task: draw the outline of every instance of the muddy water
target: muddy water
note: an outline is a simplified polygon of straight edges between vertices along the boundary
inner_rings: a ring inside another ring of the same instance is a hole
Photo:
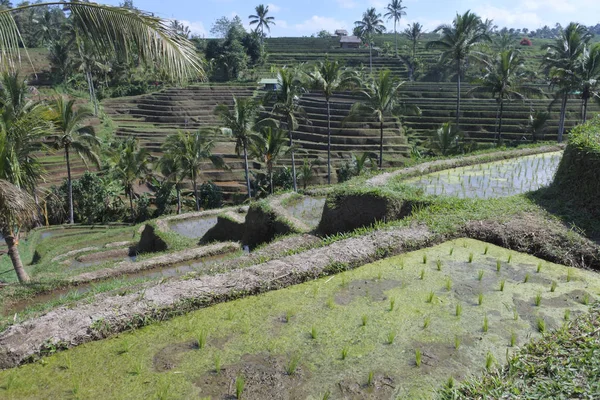
[[[217,216],[212,216],[192,219],[175,222],[169,224],[170,229],[177,233],[181,235],[189,238],[196,239],[203,237],[206,233],[210,229],[216,225],[217,221]]]
[[[325,198],[317,198],[305,196],[300,201],[293,201],[283,207],[292,216],[302,221],[310,227],[316,227],[320,221],[325,202]]]
[[[190,262],[150,269],[134,273],[126,274],[115,277],[115,279],[130,281],[152,280],[162,278],[172,278],[181,276],[191,272],[208,272],[212,266],[214,266],[227,257],[231,256],[231,252],[219,255],[207,257]],[[68,296],[79,295],[90,292],[99,282],[94,282],[57,290],[37,295],[31,298],[14,303],[4,309],[3,315],[8,316],[21,312],[28,308],[62,299]]]
[[[456,196],[462,198],[493,198],[510,196],[538,189],[551,183],[563,153],[555,152],[517,158],[513,159],[452,169],[425,175],[418,178],[407,180],[406,183],[423,188],[427,194]]]

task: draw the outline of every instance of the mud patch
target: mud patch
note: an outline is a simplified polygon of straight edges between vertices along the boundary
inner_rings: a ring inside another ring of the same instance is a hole
[[[196,341],[192,340],[181,343],[172,344],[168,345],[157,352],[153,359],[153,366],[156,371],[161,372],[165,372],[177,368],[184,354],[187,352],[198,349],[198,345]]]
[[[396,386],[394,380],[389,376],[385,374],[374,374],[373,380],[369,386],[367,383],[360,383],[349,380],[344,380],[338,383],[338,390],[341,398],[348,399],[376,399],[393,398],[393,395],[396,390]]]
[[[335,298],[335,302],[340,305],[349,305],[355,298],[364,297],[368,297],[375,301],[383,301],[387,299],[385,292],[403,284],[399,281],[395,280],[379,280],[375,281],[371,280],[358,280],[350,283],[336,294]]]
[[[243,394],[243,398],[248,400],[279,399],[304,399],[308,396],[304,388],[306,380],[310,377],[310,372],[300,364],[293,375],[286,374],[287,359],[280,356],[276,357],[264,354],[253,355],[245,354],[239,363],[224,366],[219,373],[215,371],[210,372],[197,379],[194,383],[200,390],[200,398],[209,397],[213,399],[235,399],[235,379],[242,376],[245,382]]]

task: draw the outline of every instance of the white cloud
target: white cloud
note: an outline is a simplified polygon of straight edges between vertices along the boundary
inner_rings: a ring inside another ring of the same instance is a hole
[[[576,5],[575,2],[568,0],[526,0],[522,3],[526,10],[543,10],[552,11],[560,13],[571,13],[577,11],[579,5]]]
[[[488,4],[476,8],[474,11],[484,19],[492,19],[497,26],[504,27],[538,27],[544,25],[542,18],[536,13],[531,11],[527,12],[523,12],[496,7]]]
[[[294,25],[295,30],[299,32],[299,33],[310,34],[323,30],[333,31],[337,29],[341,29],[348,28],[349,24],[343,21],[333,18],[314,15],[309,19],[299,24]]]
[[[207,31],[204,26],[202,22],[198,21],[193,21],[191,22],[187,20],[180,20],[180,21],[184,26],[188,26],[190,30],[193,35],[206,36],[207,36]]]
[[[272,3],[268,3],[267,6],[269,8],[269,12],[272,13],[279,13],[277,12],[281,11],[281,7]]]

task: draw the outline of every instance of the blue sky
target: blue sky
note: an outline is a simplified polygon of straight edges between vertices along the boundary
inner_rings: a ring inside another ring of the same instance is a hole
[[[553,26],[558,22],[565,26],[568,22],[576,21],[589,25],[594,25],[600,22],[600,0],[464,0],[460,1],[404,0],[407,14],[401,22],[401,28],[405,28],[407,23],[420,22],[428,30],[432,30],[441,23],[449,23],[456,13],[470,9],[485,18],[493,19],[498,26],[535,29],[545,25]],[[277,25],[271,29],[271,36],[308,36],[322,29],[333,30],[340,28],[351,29],[355,20],[359,19],[366,8],[375,7],[381,13],[388,1],[376,0],[302,0],[298,1],[270,0],[263,2],[269,5],[271,15],[275,17]],[[233,0],[134,0],[135,6],[146,11],[153,12],[160,17],[180,20],[190,27],[193,33],[210,37],[210,27],[218,17],[239,15],[245,23],[259,1]],[[104,0],[109,4],[118,5],[120,0]],[[393,23],[389,23],[388,28],[393,29]]]

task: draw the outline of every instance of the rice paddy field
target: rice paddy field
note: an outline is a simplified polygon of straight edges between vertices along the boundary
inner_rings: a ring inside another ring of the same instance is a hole
[[[40,362],[0,372],[2,398],[203,398],[220,399],[309,398],[433,398],[437,390],[450,382],[496,367],[519,346],[585,311],[600,294],[600,277],[591,272],[569,268],[471,239],[458,239],[437,246],[390,258],[349,271],[288,288],[221,304],[98,342],[89,343],[45,358]]]
[[[454,196],[461,198],[486,198],[505,197],[536,190],[551,183],[563,153],[555,152],[528,156],[452,169],[424,175],[403,182],[423,189],[426,194]]]

